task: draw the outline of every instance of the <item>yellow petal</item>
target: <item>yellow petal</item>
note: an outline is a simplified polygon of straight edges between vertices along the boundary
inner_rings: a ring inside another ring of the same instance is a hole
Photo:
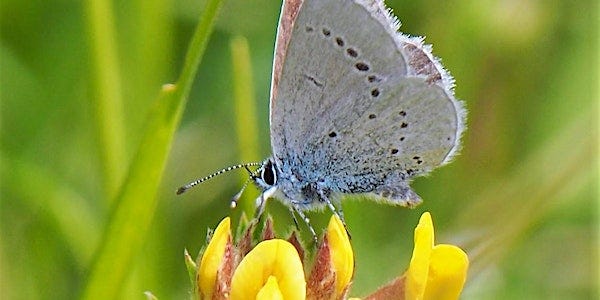
[[[282,294],[279,288],[276,277],[272,276],[269,276],[265,285],[261,288],[256,297],[256,300],[280,300],[284,299]]]
[[[214,291],[216,278],[217,278],[217,271],[221,264],[227,243],[231,241],[230,228],[230,218],[228,217],[221,221],[214,232],[212,237],[202,257],[198,272],[198,276],[200,293],[204,296],[205,299],[211,299]]]
[[[275,277],[281,293],[284,299],[300,299],[304,300],[306,293],[306,283],[304,275],[303,267],[298,254],[293,245],[284,240],[276,239],[272,239],[260,243],[242,259],[233,276],[231,286],[231,299],[254,299],[265,285],[271,276]]]
[[[406,286],[405,293],[406,299],[423,299],[427,282],[431,254],[432,252],[434,240],[434,231],[431,216],[428,212],[422,213],[422,215],[414,232],[414,247],[412,256],[409,267],[406,273]]]
[[[458,299],[466,279],[467,271],[469,263],[466,253],[461,249],[453,245],[442,244],[434,246],[431,256],[429,270],[428,280],[423,300],[451,300]]]
[[[332,260],[336,276],[336,295],[340,295],[348,285],[352,278],[354,270],[354,260],[353,251],[345,228],[338,216],[334,214],[331,218],[328,226],[327,233],[328,241],[330,245],[331,260]]]

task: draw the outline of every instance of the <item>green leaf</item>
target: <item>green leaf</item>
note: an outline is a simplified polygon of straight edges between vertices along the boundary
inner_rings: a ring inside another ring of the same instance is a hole
[[[190,255],[187,249],[185,249],[184,252],[184,259],[188,273],[188,274],[192,288],[191,290],[192,292],[192,299],[197,299],[198,291],[198,285],[196,280],[197,272],[197,265],[194,260]]]
[[[198,65],[203,54],[216,16],[222,0],[211,0],[207,4],[190,44],[183,69],[177,83],[164,85],[158,98],[151,108],[139,147],[130,167],[125,181],[115,201],[115,206],[105,231],[103,240],[97,252],[95,261],[91,269],[89,278],[82,299],[116,299],[131,268],[133,259],[143,244],[147,230],[152,220],[157,202],[156,195],[174,134],[179,123]]]

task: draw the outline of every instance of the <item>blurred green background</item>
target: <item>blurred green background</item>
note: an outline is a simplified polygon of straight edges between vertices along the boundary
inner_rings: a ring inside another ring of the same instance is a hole
[[[423,210],[433,213],[437,242],[457,244],[467,251],[472,263],[463,299],[598,299],[598,196],[599,8],[598,1],[520,0],[488,1],[386,1],[403,23],[402,32],[425,37],[456,80],[456,96],[464,100],[469,112],[463,151],[453,163],[412,184],[426,202],[413,211],[364,201],[343,202],[357,260],[353,296],[364,296],[404,271],[411,256],[413,228]],[[130,1],[2,0],[0,6],[1,203],[0,212],[0,287],[2,299],[66,299],[79,297],[85,288],[122,185],[146,127],[147,115],[163,84],[178,80],[187,47],[207,1],[134,0]],[[134,259],[125,267],[128,271],[120,293],[122,298],[141,298],[148,289],[161,299],[188,298],[189,283],[182,255],[184,247],[195,253],[203,246],[207,228],[213,227],[226,215],[239,216],[241,209],[251,210],[255,190],[246,195],[239,210],[230,211],[229,198],[239,190],[244,173],[223,175],[177,198],[173,190],[190,180],[241,161],[260,161],[269,155],[268,100],[272,56],[280,2],[263,0],[228,0],[222,6],[178,128],[156,198],[138,200],[138,204],[150,203],[150,227],[137,233],[144,242],[133,250]],[[288,233],[293,223],[284,206],[271,200],[269,207],[281,235]],[[324,228],[330,213],[311,213],[316,228]]]

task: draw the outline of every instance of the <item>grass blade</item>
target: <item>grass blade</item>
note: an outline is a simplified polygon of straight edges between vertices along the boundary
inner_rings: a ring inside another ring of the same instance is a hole
[[[124,174],[126,164],[124,142],[124,127],[123,122],[121,80],[120,76],[113,16],[111,2],[104,0],[87,0],[86,5],[89,37],[92,65],[92,73],[91,78],[94,94],[93,98],[94,102],[95,119],[100,147],[100,153],[103,169],[104,184],[106,199],[113,200]]]
[[[248,41],[243,37],[239,36],[234,38],[230,41],[230,46],[232,59],[234,96],[235,103],[236,130],[238,141],[238,151],[241,162],[248,162],[255,161],[258,157],[258,136],[256,108],[255,93],[253,86],[252,71]],[[248,198],[257,196],[257,193],[252,193],[248,190],[239,202],[241,205],[240,210],[251,216],[254,212],[254,201],[248,201]],[[240,172],[241,180],[242,185],[248,179],[248,174],[245,172]]]
[[[134,257],[143,244],[147,229],[151,222],[157,202],[156,195],[174,134],[181,117],[198,65],[203,54],[217,13],[222,0],[211,0],[207,4],[192,39],[181,75],[176,84],[168,84],[164,86],[157,100],[151,108],[139,148],[131,164],[127,178],[115,202],[115,206],[105,232],[82,297],[84,299],[112,299],[117,298],[130,269]]]

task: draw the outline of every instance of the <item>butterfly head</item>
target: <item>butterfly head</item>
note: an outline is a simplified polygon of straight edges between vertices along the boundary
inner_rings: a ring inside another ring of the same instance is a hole
[[[254,182],[264,191],[276,186],[278,177],[277,178],[278,172],[274,162],[272,158],[268,158],[268,159],[264,161],[260,168],[253,174],[251,176]]]

